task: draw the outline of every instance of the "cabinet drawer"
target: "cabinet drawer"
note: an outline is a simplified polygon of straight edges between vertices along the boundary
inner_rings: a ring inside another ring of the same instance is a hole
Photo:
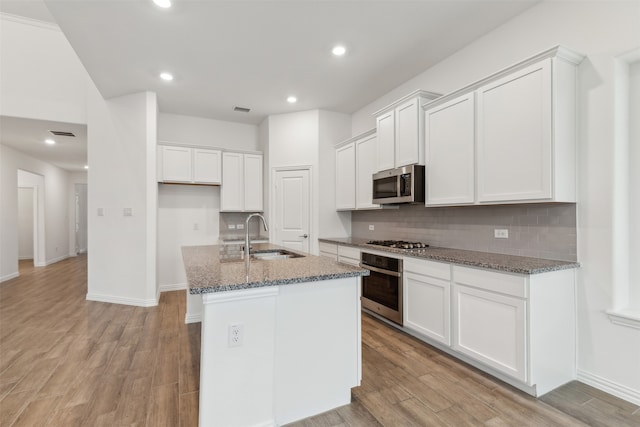
[[[324,253],[328,254],[337,255],[338,251],[337,248],[337,244],[330,243],[324,242],[319,242],[319,251],[321,254]]]
[[[339,257],[341,257],[350,258],[358,261],[359,264],[360,260],[360,249],[352,247],[339,245],[338,248],[337,252]]]
[[[450,264],[426,260],[422,260],[414,258],[405,257],[403,260],[403,272],[411,272],[423,275],[441,279],[449,281],[451,278],[451,271]]]
[[[528,295],[528,282],[526,276],[505,273],[501,273],[490,271],[457,266],[453,266],[453,279],[455,283],[461,284],[517,297],[525,299]]]

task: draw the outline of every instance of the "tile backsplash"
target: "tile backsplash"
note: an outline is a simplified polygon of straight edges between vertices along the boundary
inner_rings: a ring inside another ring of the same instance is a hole
[[[433,246],[491,252],[559,260],[577,261],[576,220],[576,205],[567,203],[550,203],[491,206],[474,206],[435,208],[426,208],[422,205],[402,205],[397,209],[388,209],[365,211],[353,211],[352,216],[352,236],[358,238],[421,241]],[[509,239],[496,239],[493,232],[495,228],[508,229]],[[374,225],[375,231],[369,231],[369,225]]]
[[[240,224],[245,225],[246,219],[252,212],[243,213],[241,212],[221,212],[219,216],[219,236],[220,240],[243,240],[245,237],[245,229],[237,229],[237,225]],[[267,236],[269,234],[263,229],[262,222],[259,218],[253,218],[249,225],[250,236],[253,240],[259,237]],[[236,227],[235,229],[229,229],[229,225],[232,225]]]

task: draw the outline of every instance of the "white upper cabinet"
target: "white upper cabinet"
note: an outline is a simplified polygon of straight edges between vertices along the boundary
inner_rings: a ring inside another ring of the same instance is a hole
[[[380,205],[372,203],[373,195],[373,188],[372,175],[378,171],[376,169],[378,150],[376,133],[362,138],[355,142],[356,154],[356,209],[366,209],[379,208]]]
[[[424,107],[427,124],[425,143],[427,153],[427,206],[441,206],[474,203],[481,204],[493,204],[539,202],[576,202],[576,67],[584,57],[561,46],[557,46],[446,96]],[[475,176],[475,197],[470,198],[469,182],[471,176]],[[447,144],[451,144],[450,151],[459,153],[459,159],[444,150]]]
[[[221,183],[221,151],[201,148],[194,148],[179,146],[160,145],[158,148],[158,182],[198,184],[210,184],[217,185]]]
[[[421,104],[437,98],[439,94],[423,91],[416,91],[375,113],[377,126],[378,144],[378,163],[376,172],[412,164],[425,164],[423,143],[424,137],[424,117],[420,109]]]
[[[221,211],[232,212],[240,212],[249,211],[254,212],[263,210],[263,181],[262,172],[263,168],[262,163],[264,157],[260,154],[247,154],[232,152],[223,152],[222,157],[223,161],[221,195]]]
[[[456,98],[425,111],[425,134],[427,163],[426,168],[426,206],[439,206],[469,204],[473,204],[475,200],[475,165],[474,94],[470,93]]]
[[[356,152],[355,147],[355,143],[351,142],[336,149],[336,210],[353,210],[356,206],[356,162],[355,158]]]
[[[373,189],[372,175],[377,172],[378,144],[375,128],[339,144],[336,149],[336,183],[335,187],[336,199],[336,210],[373,209],[379,209],[380,205],[372,203]]]

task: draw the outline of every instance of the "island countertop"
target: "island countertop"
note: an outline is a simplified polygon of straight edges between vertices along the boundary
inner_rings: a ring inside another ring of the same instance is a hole
[[[463,265],[513,273],[529,275],[567,269],[576,268],[581,265],[577,262],[553,260],[476,251],[434,247],[408,250],[402,249],[397,249],[369,244],[367,239],[349,237],[347,238],[318,238],[320,242],[331,243],[378,251],[394,253],[399,255]]]
[[[241,245],[210,245],[206,246],[182,246],[182,252],[190,294],[199,294],[292,284],[368,275],[369,271],[361,268],[339,263],[328,258],[306,254],[302,257],[277,260],[251,260],[249,272],[247,272],[244,260],[241,256]],[[284,249],[295,252],[288,249],[268,243],[252,244],[252,252],[268,251],[275,249]]]

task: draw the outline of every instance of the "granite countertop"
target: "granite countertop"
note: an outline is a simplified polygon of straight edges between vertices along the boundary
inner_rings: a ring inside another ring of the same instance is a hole
[[[369,270],[338,263],[328,258],[306,254],[302,257],[276,260],[251,260],[249,274],[247,272],[240,245],[211,245],[207,246],[182,246],[182,252],[190,294],[199,294],[246,289],[269,286],[275,286],[369,275]],[[252,245],[252,252],[258,253],[276,249],[285,249],[290,252],[295,251],[268,243],[257,243]]]
[[[502,254],[456,249],[432,247],[421,249],[406,250],[402,249],[396,249],[367,244],[368,239],[352,238],[322,238],[318,241],[329,243],[333,243],[365,249],[387,252],[418,258],[440,261],[456,264],[521,274],[536,274],[579,267],[579,263]]]

